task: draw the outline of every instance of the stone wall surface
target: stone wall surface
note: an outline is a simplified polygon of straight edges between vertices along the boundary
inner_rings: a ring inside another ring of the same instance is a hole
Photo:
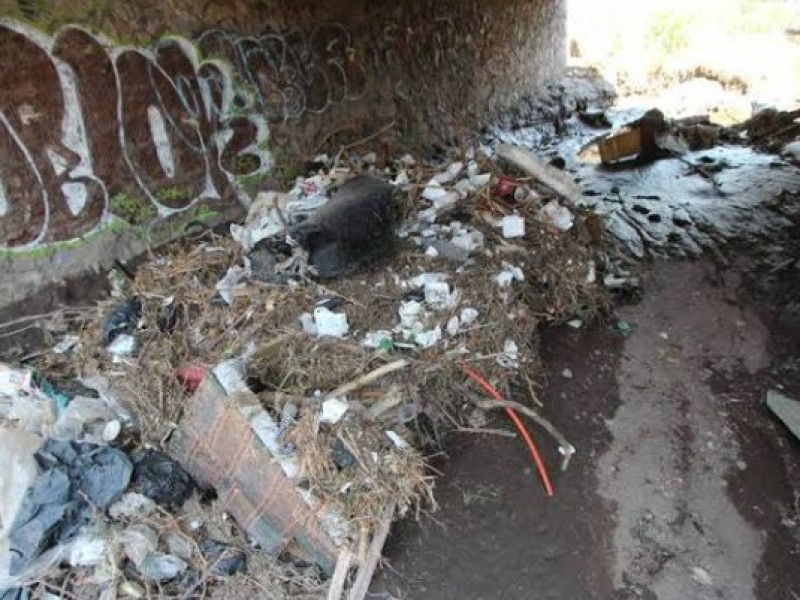
[[[78,273],[87,266],[87,254],[101,267],[117,256],[107,248],[132,248],[178,235],[187,223],[213,221],[236,206],[247,206],[250,192],[275,175],[274,165],[308,158],[326,145],[346,143],[383,130],[382,141],[393,149],[422,148],[455,140],[499,116],[563,69],[565,61],[565,0],[164,0],[0,0],[0,161],[0,271],[0,307],[25,297],[41,284]],[[86,242],[104,250],[100,255],[74,248]],[[162,235],[149,235],[157,223]]]

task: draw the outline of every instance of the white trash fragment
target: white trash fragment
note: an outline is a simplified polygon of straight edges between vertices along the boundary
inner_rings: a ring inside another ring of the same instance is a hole
[[[411,448],[410,444],[401,436],[395,432],[391,430],[387,430],[386,434],[392,442],[398,449],[403,450],[407,450]]]
[[[427,247],[425,251],[425,255],[431,258],[436,258],[440,255],[436,248],[432,245]]]
[[[491,178],[491,173],[484,173],[482,174],[477,174],[473,176],[470,176],[470,182],[474,187],[478,188],[482,187],[486,185],[490,182]]]
[[[379,330],[367,333],[361,343],[362,346],[369,348],[377,349],[393,342],[393,337],[392,332],[385,330]]]
[[[781,153],[781,155],[787,158],[790,158],[797,162],[800,162],[800,141],[795,141],[789,143],[785,145]]]
[[[218,292],[220,296],[228,305],[232,304],[237,290],[243,288],[242,280],[247,274],[245,268],[236,265],[229,268],[224,277],[216,284],[215,288]]]
[[[318,333],[317,327],[313,315],[309,313],[302,313],[299,318],[303,331],[308,335],[316,337]]]
[[[458,316],[454,316],[447,322],[446,329],[449,335],[452,337],[458,334],[460,327],[460,320]]]
[[[467,307],[461,310],[460,320],[462,328],[470,327],[477,319],[480,313],[476,309]]]
[[[588,263],[588,267],[587,276],[585,281],[588,286],[595,283],[597,279],[596,266],[594,261],[590,260]]]
[[[495,276],[495,280],[501,288],[509,288],[514,281],[524,281],[524,274],[521,268],[513,265],[505,264],[502,272]]]
[[[565,368],[562,372],[562,376],[566,379],[572,379],[573,377],[573,373],[570,368]]]
[[[3,475],[0,479],[0,532],[0,574],[3,574],[3,564],[4,558],[3,543],[24,501],[26,491],[36,479],[39,473],[39,469],[34,455],[39,448],[43,440],[39,435],[21,430],[0,428],[0,471]]]
[[[79,336],[73,335],[66,335],[61,341],[53,347],[53,351],[58,354],[65,354],[74,348],[79,344],[80,340]]]
[[[240,357],[223,361],[213,368],[212,373],[223,388],[227,395],[231,396],[237,393],[250,391],[246,381],[245,361]]]
[[[429,201],[433,202],[440,201],[447,196],[449,192],[436,182],[433,182],[433,185],[429,185],[424,188],[422,194],[422,198]]]
[[[445,273],[424,273],[409,280],[408,285],[413,288],[424,288],[427,284],[447,281],[449,279],[449,275]]]
[[[410,179],[407,172],[404,170],[400,171],[392,182],[392,184],[398,187],[402,187],[406,186],[410,183]]]
[[[131,357],[134,354],[138,347],[137,339],[133,336],[126,334],[120,334],[107,346],[107,350],[112,356],[112,361],[116,363],[120,362],[125,358]]]
[[[504,368],[515,369],[519,367],[519,352],[518,345],[513,340],[507,339],[504,343],[504,347],[503,354],[497,357],[497,363]]]
[[[438,326],[434,329],[420,332],[415,332],[409,337],[414,343],[422,348],[430,348],[437,344],[442,338],[442,330],[440,326]]]
[[[102,438],[104,442],[109,443],[113,441],[118,437],[121,432],[122,426],[119,420],[114,419],[105,424],[102,434]]]
[[[572,213],[568,208],[561,206],[557,200],[552,200],[539,210],[538,219],[546,225],[559,231],[568,231],[573,225],[574,221],[574,217]]]
[[[349,408],[349,404],[344,400],[336,398],[332,398],[322,403],[322,411],[319,419],[320,423],[335,424],[339,422]]]
[[[583,321],[579,319],[574,319],[570,321],[568,321],[567,325],[574,329],[580,329],[583,325]]]
[[[503,237],[508,239],[525,237],[525,222],[524,218],[518,215],[508,215],[503,217],[501,224]]]
[[[316,327],[318,336],[325,337],[334,337],[341,338],[347,335],[349,331],[349,326],[346,313],[335,313],[325,307],[317,307],[314,311],[314,320]]]
[[[447,282],[441,281],[430,281],[424,285],[425,302],[432,308],[442,310],[452,308],[457,302],[459,295],[457,291],[451,292],[450,286]]]
[[[424,327],[422,323],[422,318],[424,315],[423,307],[421,303],[413,300],[405,302],[402,302],[399,309],[400,324],[403,329],[420,330]]]
[[[462,172],[464,166],[462,162],[454,162],[443,172],[439,173],[434,178],[435,181],[440,184],[447,184],[453,182]]]
[[[231,237],[242,246],[245,252],[249,252],[259,241],[278,234],[284,230],[284,224],[281,218],[281,200],[288,196],[272,191],[270,192],[259,192],[249,209],[244,225],[232,224],[230,228]]]
[[[466,251],[472,253],[482,248],[484,244],[484,236],[482,232],[475,230],[469,231],[460,231],[452,237],[451,242],[453,245]]]

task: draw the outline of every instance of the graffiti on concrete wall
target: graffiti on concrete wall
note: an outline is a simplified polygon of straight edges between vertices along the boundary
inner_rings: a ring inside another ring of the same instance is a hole
[[[268,172],[270,165],[267,119],[257,107],[242,101],[237,92],[235,68],[223,59],[203,59],[197,45],[182,37],[165,37],[149,49],[117,45],[78,26],[66,26],[51,37],[18,22],[0,21],[0,248],[21,250],[79,237],[112,221],[113,198],[144,197],[160,218],[189,208],[200,199],[218,199],[229,193],[237,175]]]
[[[299,118],[306,113],[322,113],[335,104],[348,100],[357,100],[364,95],[366,80],[365,73],[352,45],[349,31],[341,24],[328,23],[317,26],[308,36],[297,33],[286,34],[270,31],[252,37],[219,30],[207,30],[196,39],[204,55],[222,58],[234,66],[241,79],[250,85],[258,109],[272,121],[287,121]]]
[[[65,26],[50,36],[17,21],[5,20],[0,21],[0,249],[23,250],[81,237],[110,223],[115,215],[130,222],[133,212],[162,217],[190,208],[199,201],[224,198],[231,190],[245,200],[236,184],[240,177],[268,173],[271,163],[267,147],[269,122],[288,122],[309,113],[321,113],[338,103],[361,98],[367,81],[352,45],[349,31],[340,24],[320,24],[307,35],[269,31],[251,38],[220,30],[205,31],[192,40],[177,36],[162,37],[150,49],[116,44],[79,26]]]

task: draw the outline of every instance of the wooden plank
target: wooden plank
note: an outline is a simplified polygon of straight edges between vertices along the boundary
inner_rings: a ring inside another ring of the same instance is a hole
[[[348,574],[354,558],[353,553],[348,549],[344,549],[339,556],[333,576],[330,585],[327,600],[340,600],[343,596]]]
[[[392,504],[387,507],[382,521],[375,533],[366,558],[358,572],[355,582],[349,593],[348,600],[364,600],[369,590],[370,585],[382,555],[383,549],[390,530],[396,505]]]

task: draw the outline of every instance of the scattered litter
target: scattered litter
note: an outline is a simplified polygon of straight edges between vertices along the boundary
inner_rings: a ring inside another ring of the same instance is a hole
[[[460,317],[460,324],[462,328],[467,328],[471,326],[477,319],[479,317],[479,313],[476,309],[467,307],[467,308],[462,309]]]
[[[313,322],[314,328],[306,329],[306,333],[315,332],[311,334],[322,337],[332,337],[343,338],[348,334],[349,330],[347,315],[343,313],[336,313],[325,307],[318,307],[314,309]]]
[[[779,417],[795,436],[800,440],[800,403],[782,394],[776,390],[769,390],[767,394],[767,405],[774,414]]]
[[[501,288],[509,288],[514,281],[524,281],[525,278],[522,269],[516,266],[505,264],[502,272],[495,276],[495,280]]]
[[[517,344],[512,340],[506,340],[504,343],[503,353],[497,357],[497,362],[503,367],[509,369],[517,369],[519,366],[519,349]]]
[[[391,350],[393,346],[393,336],[392,331],[382,330],[372,332],[368,332],[365,336],[361,343],[363,347],[385,350]]]
[[[573,206],[577,206],[581,198],[581,191],[571,176],[560,170],[546,164],[530,152],[520,147],[507,145],[502,145],[497,148],[497,155],[532,176],[538,181],[564,198]]]
[[[138,347],[138,341],[134,336],[126,334],[118,334],[112,343],[107,347],[107,351],[113,356],[115,362],[119,362],[123,359],[128,358],[134,355]]]
[[[539,214],[539,219],[546,225],[558,231],[567,231],[572,228],[574,221],[574,217],[572,213],[568,208],[561,206],[557,200],[553,200],[544,205]]]
[[[464,166],[462,162],[455,162],[450,164],[444,172],[437,174],[434,178],[435,181],[441,185],[453,182],[461,173],[463,170]]]
[[[89,524],[93,517],[94,507],[104,510],[121,497],[129,483],[133,467],[124,453],[111,447],[47,440],[35,455],[41,473],[26,492],[16,518],[10,529],[8,537],[11,556],[9,573],[13,576],[19,575],[44,551],[55,545],[70,542],[77,536],[81,528]]]
[[[387,430],[386,434],[395,446],[399,449],[403,450],[407,450],[411,448],[407,441],[401,436],[395,432],[391,430]]]
[[[308,262],[319,277],[331,278],[349,274],[389,257],[394,250],[395,208],[394,188],[381,180],[366,176],[359,176],[347,182],[334,193],[330,201],[315,211],[291,230],[291,235],[308,253]]]
[[[348,402],[344,400],[336,398],[332,398],[322,403],[322,411],[319,419],[320,423],[335,424],[339,422],[349,408]]]
[[[154,449],[147,449],[133,457],[134,464],[133,485],[145,496],[151,499],[159,505],[167,507],[181,507],[194,490],[194,485],[188,473],[175,461],[166,455]]]
[[[573,377],[573,373],[570,368],[565,368],[562,372],[562,377],[566,378],[567,379],[572,379]]]
[[[49,392],[34,378],[15,409],[35,439],[75,437],[111,452],[108,442],[138,449],[129,486],[121,487],[100,520],[85,520],[66,543],[55,537],[35,562],[48,561],[35,576],[55,586],[63,584],[62,560],[91,564],[105,554],[101,565],[81,567],[78,580],[102,586],[104,596],[146,597],[158,582],[159,593],[176,597],[202,593],[197,584],[220,597],[237,597],[245,579],[228,576],[269,562],[266,577],[253,573],[270,597],[321,596],[339,559],[358,548],[370,554],[354,578],[340,564],[341,589],[365,589],[392,517],[430,503],[431,484],[420,449],[433,442],[429,428],[416,426],[421,415],[439,427],[443,413],[481,430],[486,424],[485,405],[456,409],[461,360],[478,361],[497,387],[538,376],[539,363],[531,334],[541,319],[562,323],[605,291],[591,286],[597,263],[608,273],[608,261],[579,235],[556,235],[580,219],[567,208],[576,187],[565,172],[533,162],[534,177],[516,180],[485,164],[493,152],[487,148],[473,150],[436,168],[408,157],[380,167],[368,156],[317,157],[288,193],[259,193],[243,224],[231,226],[231,239],[212,234],[163,250],[137,267],[136,278],[120,281],[115,298],[137,298],[140,314],[117,319],[106,343],[103,319],[85,324],[64,355],[48,349],[40,368],[58,370],[59,383],[77,371],[101,380],[94,394],[73,388]],[[553,197],[539,183],[568,199],[557,215],[570,224],[539,226],[543,205]],[[0,419],[7,419],[11,404],[0,391]],[[106,348],[114,342],[132,344],[113,357]],[[566,462],[575,450],[561,439],[559,449]],[[35,468],[30,481],[39,476],[33,448],[26,454]],[[339,277],[329,288],[313,280]],[[185,473],[177,481],[172,456]],[[105,314],[119,312],[121,305],[107,305]],[[215,521],[217,509],[224,516],[221,530]],[[366,268],[385,258],[386,268]],[[127,530],[125,553],[118,541]]]
[[[618,320],[615,325],[615,329],[619,332],[625,337],[630,337],[633,333],[633,328],[631,324],[626,321],[622,320]]]
[[[186,365],[176,370],[176,377],[183,385],[188,392],[195,392],[199,387],[206,375],[207,371],[204,366],[196,365]]]
[[[446,310],[454,307],[457,303],[459,295],[457,291],[451,291],[450,285],[444,281],[427,281],[424,286],[425,302],[432,308],[439,310]]]
[[[220,384],[229,396],[249,390],[245,378],[245,362],[240,358],[235,358],[220,362],[212,371],[215,378]]]
[[[250,208],[243,226],[232,224],[230,229],[232,238],[242,246],[245,252],[252,250],[260,241],[283,232],[285,227],[283,214],[287,211],[287,203],[291,196],[270,191],[258,193]]]
[[[619,276],[609,272],[604,278],[603,285],[609,289],[615,289],[634,288],[639,287],[639,279],[635,277]]]
[[[216,284],[215,288],[224,302],[229,305],[233,303],[236,292],[244,287],[243,280],[246,275],[246,270],[238,266],[231,266],[228,270],[223,278]]]
[[[357,463],[356,457],[351,453],[340,439],[337,439],[334,444],[331,450],[333,460],[338,469],[348,469],[354,467]]]
[[[440,258],[460,263],[466,262],[469,258],[472,250],[464,247],[458,243],[445,240],[437,240],[432,241],[427,247],[425,252],[427,256],[434,258]],[[458,240],[463,244],[463,237]]]
[[[73,335],[66,335],[60,342],[53,347],[53,351],[58,354],[65,354],[74,349],[79,344],[80,340],[79,336]]]
[[[503,217],[501,227],[502,225],[502,234],[504,238],[508,239],[525,237],[525,219],[517,215],[509,215]]]
[[[460,327],[460,320],[458,316],[453,316],[448,322],[446,326],[446,330],[451,337],[457,335],[459,331]]]
[[[226,577],[231,576],[237,573],[244,573],[247,569],[247,554],[243,551],[229,544],[213,540],[205,540],[201,546],[201,550],[206,561],[211,565],[210,574],[217,577]]]
[[[498,179],[497,183],[492,190],[493,195],[505,199],[509,199],[513,197],[518,186],[517,181],[510,177],[502,174]]]
[[[125,301],[119,304],[110,314],[103,326],[103,339],[106,344],[110,344],[121,334],[125,333],[130,334],[134,332],[141,318],[142,309],[142,305],[139,300],[134,298]]]
[[[583,327],[583,321],[579,319],[574,319],[567,322],[567,325],[574,329],[579,329]]]

